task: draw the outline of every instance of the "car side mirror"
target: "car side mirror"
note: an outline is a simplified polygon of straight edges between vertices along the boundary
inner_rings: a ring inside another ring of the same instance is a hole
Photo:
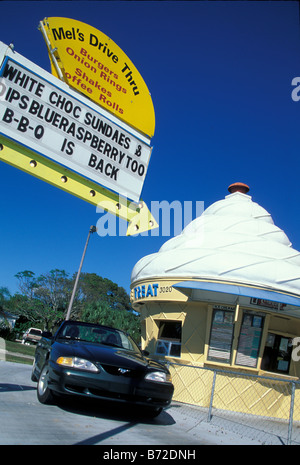
[[[48,331],[44,331],[43,333],[42,331],[42,337],[47,339],[51,339],[52,337],[52,333]]]
[[[149,356],[150,354],[147,350],[143,350],[141,351],[144,356]]]

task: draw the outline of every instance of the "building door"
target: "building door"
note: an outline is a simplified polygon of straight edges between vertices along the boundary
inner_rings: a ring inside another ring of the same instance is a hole
[[[290,364],[292,349],[292,339],[287,337],[272,333],[268,333],[268,335],[261,364],[261,369],[268,371],[282,373],[288,373]]]

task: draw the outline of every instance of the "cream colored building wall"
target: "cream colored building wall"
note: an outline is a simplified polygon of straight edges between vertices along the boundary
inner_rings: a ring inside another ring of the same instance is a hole
[[[235,306],[235,320],[233,344],[233,354],[231,364],[218,363],[207,361],[207,356],[214,303],[206,303],[189,301],[188,297],[171,286],[176,282],[157,280],[155,284],[155,294],[151,294],[149,286],[154,286],[152,281],[140,283],[139,299],[132,299],[135,310],[139,311],[141,316],[142,338],[142,348],[148,350],[152,357],[161,359],[161,356],[155,356],[156,344],[158,338],[159,322],[163,320],[176,321],[181,321],[182,325],[181,358],[164,358],[174,363],[170,368],[175,389],[174,400],[193,404],[205,407],[209,407],[213,371],[206,368],[214,368],[236,372],[236,375],[218,374],[216,382],[213,407],[233,411],[286,419],[289,412],[290,402],[290,384],[259,381],[255,378],[239,377],[239,373],[251,373],[281,379],[291,380],[300,378],[300,362],[291,361],[290,376],[263,371],[259,369],[269,331],[291,338],[300,337],[300,319],[279,316],[270,311],[258,310],[265,315],[265,322],[262,336],[257,368],[252,368],[235,365],[235,360],[242,320],[244,310],[255,311],[246,307]],[[300,420],[300,413],[295,410],[294,415],[295,419]],[[296,403],[300,403],[299,393],[296,389]]]
[[[152,356],[155,352],[155,348],[158,337],[159,326],[158,326],[157,322],[165,320],[181,321],[183,326],[186,316],[184,309],[186,304],[181,305],[165,302],[156,302],[149,305],[146,304],[142,306],[140,313],[141,317],[142,333],[142,349],[148,350]]]
[[[186,318],[183,325],[182,332],[181,361],[184,362],[191,362],[194,364],[203,366],[204,360],[204,352],[206,331],[207,309],[207,304],[199,303],[189,303],[186,312]]]
[[[182,334],[181,355],[180,359],[174,358],[174,362],[180,360],[181,363],[187,362],[188,363],[203,364],[204,360],[204,352],[206,328],[207,310],[207,304],[193,303],[160,302],[149,305],[146,304],[142,306],[141,311],[142,341],[142,348],[148,350],[153,355],[155,354],[156,344],[158,337],[158,331],[159,329],[158,322],[163,320],[174,321],[180,321],[182,324]]]
[[[289,419],[291,400],[291,383],[283,383],[278,381],[239,376],[238,370],[235,375],[222,372],[217,372],[212,408],[224,410],[287,420]],[[173,399],[180,402],[196,405],[207,408],[210,406],[212,387],[214,372],[205,368],[196,368],[192,366],[170,365],[170,370],[175,388]],[[296,389],[295,397],[294,420],[300,421],[300,411],[298,407],[300,400],[300,390]]]

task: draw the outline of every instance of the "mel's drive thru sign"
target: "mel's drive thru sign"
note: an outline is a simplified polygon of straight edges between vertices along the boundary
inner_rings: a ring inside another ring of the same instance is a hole
[[[73,87],[132,127],[150,138],[154,135],[155,123],[155,115],[151,95],[141,75],[129,58],[118,45],[102,32],[82,22],[67,18],[55,17],[49,17],[40,22],[40,28],[47,46],[51,64],[52,74],[67,82],[69,86]]]
[[[62,81],[65,74],[80,77],[86,89],[93,86],[91,78],[84,84],[84,62],[75,62],[75,42],[88,36],[86,28],[80,36],[72,35],[69,44],[65,49],[65,53],[70,56],[76,65],[75,69],[67,72],[60,59],[59,79],[13,51],[0,41],[0,134],[22,146],[69,168],[79,174],[119,194],[135,201],[139,201],[151,154],[150,137],[136,129],[139,124],[130,120],[128,124],[110,111],[106,101],[107,111],[104,101],[95,103],[95,99],[91,99],[71,88],[71,83]],[[121,55],[119,49],[115,49],[113,42],[108,46],[107,38],[105,51],[94,53],[97,66],[98,78],[94,77],[99,83],[102,71],[107,76],[106,66],[100,67],[102,56],[106,54],[113,64],[112,51],[114,49],[115,61],[114,65],[120,65],[121,73],[125,65],[119,63]],[[72,27],[68,24],[51,32],[56,40],[66,40],[72,33]],[[135,85],[130,86],[124,70],[122,78],[127,79],[128,88],[121,84],[121,88],[132,92],[131,101],[139,97],[133,93],[143,89],[142,83],[136,78]],[[106,96],[111,86],[114,90],[117,82],[122,82],[117,73],[111,72],[112,84],[107,81],[99,87],[106,88]],[[82,40],[78,57],[84,56]],[[131,70],[135,69],[129,60],[125,60],[126,64]],[[96,33],[93,29],[93,33],[89,32],[89,41],[92,34],[94,44]],[[95,74],[90,67],[89,72]],[[50,58],[55,61],[55,57]],[[138,89],[133,90],[138,85]]]

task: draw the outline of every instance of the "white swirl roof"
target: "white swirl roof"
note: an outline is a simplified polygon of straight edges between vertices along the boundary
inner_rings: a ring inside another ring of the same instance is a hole
[[[135,266],[132,272],[131,279],[132,283],[141,279],[159,278],[192,279],[211,279],[234,283],[255,285],[300,295],[300,253],[293,248],[286,234],[274,224],[272,217],[266,210],[252,200],[251,196],[240,192],[235,192],[214,203],[184,229],[181,234],[167,241],[158,252],[144,257]]]

